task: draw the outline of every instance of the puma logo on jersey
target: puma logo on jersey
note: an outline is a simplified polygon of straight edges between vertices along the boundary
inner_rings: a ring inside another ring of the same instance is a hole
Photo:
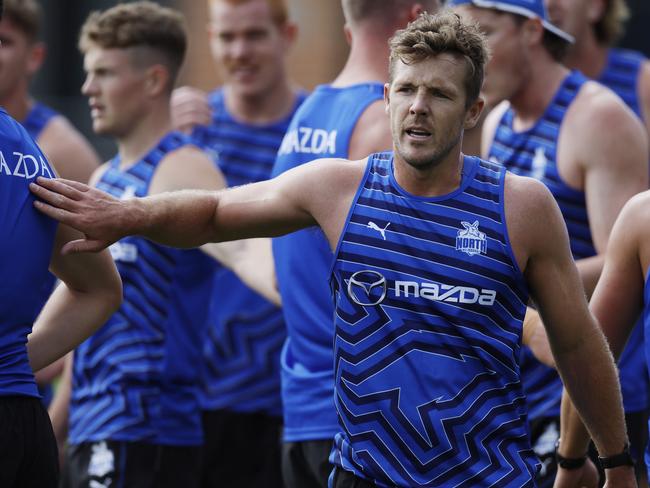
[[[307,127],[300,127],[286,133],[284,137],[278,153],[280,155],[295,153],[301,153],[323,155],[332,155],[336,154],[336,144],[337,130],[328,131],[321,129],[315,129]]]
[[[367,227],[380,233],[384,241],[385,239],[386,241],[386,233],[385,235],[386,230],[390,224],[390,222],[386,224],[385,228],[380,228],[377,224],[371,221],[369,221],[367,225]]]

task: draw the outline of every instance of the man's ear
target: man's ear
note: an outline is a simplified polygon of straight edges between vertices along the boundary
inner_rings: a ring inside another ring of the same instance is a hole
[[[170,74],[168,68],[161,64],[154,64],[148,68],[146,73],[145,90],[148,96],[154,97],[158,96],[169,89],[168,85],[170,81]]]
[[[471,129],[475,127],[479,120],[485,106],[485,101],[480,95],[471,105],[466,112],[464,124],[464,129]]]
[[[43,63],[46,55],[46,45],[42,42],[34,42],[31,46],[28,53],[27,66],[27,72],[30,77],[32,76],[39,70]]]
[[[285,43],[285,46],[288,50],[294,43],[298,36],[299,31],[298,26],[295,22],[291,22],[287,21],[284,25],[277,27],[279,28]]]
[[[385,111],[388,115],[389,114],[390,108],[390,99],[389,95],[390,91],[390,83],[385,83],[384,88],[383,94],[385,105]]]

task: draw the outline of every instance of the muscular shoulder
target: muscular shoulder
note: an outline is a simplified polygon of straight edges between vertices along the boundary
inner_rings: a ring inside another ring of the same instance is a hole
[[[489,151],[494,139],[497,127],[505,112],[510,107],[510,103],[507,100],[499,104],[487,114],[484,122],[483,122],[481,138],[481,157],[486,158],[487,159]]]
[[[201,189],[214,190],[226,187],[223,175],[216,165],[205,152],[194,146],[188,145],[168,153],[159,164],[150,186],[150,194],[186,189]]]
[[[372,153],[390,150],[392,147],[392,137],[390,127],[389,119],[385,109],[385,102],[382,100],[377,100],[369,105],[364,111],[358,120],[351,138],[348,155],[352,159],[356,159],[364,157]]]
[[[561,141],[570,156],[586,166],[592,164],[626,164],[630,162],[647,159],[648,149],[647,134],[641,122],[616,94],[609,89],[595,82],[590,81],[585,83],[569,108],[562,128]]]
[[[91,145],[71,123],[64,116],[58,115],[50,120],[41,133],[37,142],[50,161],[54,165],[61,177],[83,182],[87,182],[90,176],[99,164],[99,159]]]
[[[550,239],[559,232],[566,236],[566,231],[560,211],[554,198],[546,186],[538,180],[507,173],[505,180],[504,197],[504,204],[507,228],[514,254],[521,269],[524,270],[529,257],[535,252],[539,242]]]
[[[611,138],[623,135],[632,136],[643,131],[641,124],[635,115],[613,91],[596,82],[588,81],[583,85],[574,101],[568,109],[565,121],[565,127],[567,131],[571,131],[571,135],[583,140],[587,138],[593,143],[597,143],[604,138]]]

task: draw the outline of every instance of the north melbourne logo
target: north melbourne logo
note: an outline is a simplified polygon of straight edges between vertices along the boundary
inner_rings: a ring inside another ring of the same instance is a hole
[[[456,250],[462,251],[471,256],[479,254],[486,254],[487,250],[487,240],[485,234],[478,229],[479,224],[478,220],[471,224],[462,220],[461,224],[463,225],[464,229],[458,231],[456,239]]]

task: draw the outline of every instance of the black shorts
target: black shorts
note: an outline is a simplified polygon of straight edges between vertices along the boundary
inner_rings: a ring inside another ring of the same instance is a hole
[[[282,450],[282,470],[286,488],[328,488],[328,479],[334,467],[329,461],[329,456],[332,450],[333,444],[333,439],[320,440],[293,442],[284,442]]]
[[[204,449],[204,460],[201,487],[206,488],[245,488],[249,487],[283,488],[280,457],[282,419],[262,413],[243,413],[226,410],[203,411],[203,427],[205,440]]]
[[[0,397],[0,486],[4,488],[55,488],[58,484],[59,472],[57,447],[49,417],[39,398],[23,396]]]
[[[375,484],[360,478],[349,472],[337,466],[332,473],[332,488],[376,488]]]
[[[167,446],[138,442],[108,441],[68,445],[61,483],[61,488],[78,488],[92,486],[99,486],[107,488],[122,487],[155,488],[198,488],[200,484],[200,474],[202,447]]]

